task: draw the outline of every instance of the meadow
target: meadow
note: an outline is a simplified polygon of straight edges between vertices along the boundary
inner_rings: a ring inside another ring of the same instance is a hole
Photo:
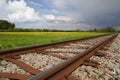
[[[45,44],[57,42],[63,41],[76,39],[81,38],[89,37],[92,36],[96,36],[105,34],[109,34],[107,33],[105,33],[101,32],[103,33],[97,32],[0,32],[0,50],[3,50],[8,49],[21,47],[35,45],[41,44]]]

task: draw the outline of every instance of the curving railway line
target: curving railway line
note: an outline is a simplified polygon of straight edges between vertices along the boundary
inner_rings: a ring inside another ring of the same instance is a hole
[[[90,66],[96,67],[101,64],[93,60],[90,60],[90,57],[94,56],[92,55],[101,56],[105,56],[105,54],[101,52],[97,51],[101,49],[105,50],[106,49],[104,46],[109,43],[118,35],[116,34],[109,34],[111,35],[107,35],[94,37],[87,38],[74,40],[56,43],[44,45],[33,46],[15,49],[0,51],[0,80],[40,80],[77,80],[76,78],[69,76],[70,74],[82,64]]]

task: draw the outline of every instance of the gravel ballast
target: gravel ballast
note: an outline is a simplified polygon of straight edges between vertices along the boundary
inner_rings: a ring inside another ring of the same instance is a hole
[[[59,58],[48,55],[39,54],[35,53],[29,53],[27,54],[21,55],[21,59],[19,60],[21,60],[27,64],[33,67],[42,71],[43,71],[52,67],[64,61],[65,60],[59,59]]]
[[[109,44],[109,46],[104,47],[108,49],[106,50],[98,50],[106,54],[106,57],[104,57],[92,56],[90,59],[94,60],[100,63],[100,64],[99,66],[95,68],[91,66],[87,66],[83,65],[79,67],[73,72],[72,73],[70,76],[74,76],[75,77],[79,80],[120,80],[120,33],[115,40],[114,38],[114,40],[112,44]]]
[[[5,60],[1,60],[0,63],[0,72],[2,72],[7,73],[5,72],[10,73],[15,73],[26,74],[30,74],[28,73],[19,67],[15,64],[12,63]]]
[[[86,41],[79,41],[64,45],[65,46],[58,46],[57,48],[55,47],[46,49],[44,50],[49,52],[49,54],[53,53],[51,54],[57,54],[63,56],[69,57],[73,57],[76,56],[76,52],[78,54],[79,52],[79,54],[85,51],[85,50],[94,46],[102,41],[104,41],[105,38],[109,38],[111,36],[104,36],[106,37],[102,37],[86,40],[88,41],[84,40]],[[87,47],[85,48],[79,48],[81,47]]]

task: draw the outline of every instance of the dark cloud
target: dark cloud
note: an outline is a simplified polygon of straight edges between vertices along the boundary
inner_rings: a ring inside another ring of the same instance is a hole
[[[85,20],[85,23],[88,24],[98,26],[119,26],[120,24],[120,7],[119,3],[120,5],[120,0],[90,0],[88,3],[88,0],[80,0],[79,3],[78,5],[77,3],[78,7],[77,5],[80,14],[82,15]]]

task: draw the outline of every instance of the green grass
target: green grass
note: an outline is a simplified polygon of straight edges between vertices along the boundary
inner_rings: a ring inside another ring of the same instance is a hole
[[[103,33],[87,32],[18,32],[20,33],[16,32],[0,32],[0,50],[2,50],[7,49],[20,47],[34,45],[42,44],[46,44],[50,43],[63,41],[70,40],[74,39],[83,38],[87,37],[101,35],[106,34],[108,33]]]

